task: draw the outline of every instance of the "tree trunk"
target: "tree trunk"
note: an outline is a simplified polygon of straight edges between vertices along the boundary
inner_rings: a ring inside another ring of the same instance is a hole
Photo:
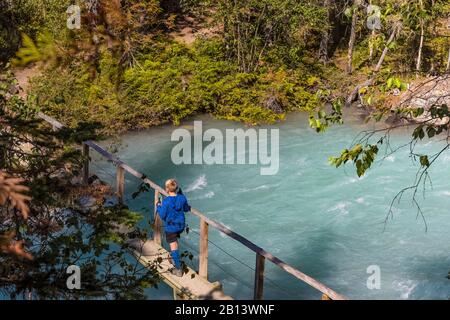
[[[319,54],[319,60],[324,63],[328,63],[329,58],[328,53],[328,44],[330,39],[330,35],[328,30],[323,33],[322,38],[320,43]]]
[[[371,33],[369,49],[369,61],[372,62],[374,53],[374,42],[376,34],[374,28]]]
[[[374,68],[374,73],[371,78],[367,80],[363,83],[359,85],[356,86],[353,91],[351,91],[346,100],[346,106],[349,107],[352,103],[356,99],[361,88],[367,87],[373,85],[376,77],[376,75],[380,70],[386,56],[389,50],[389,46],[394,40],[397,34],[400,30],[401,24],[398,22],[394,24],[392,32],[380,58],[375,69]]]
[[[419,46],[417,59],[416,70],[418,73],[421,69],[422,61],[422,56],[424,41],[424,22],[422,18],[420,23],[421,29],[420,42]]]
[[[328,62],[329,58],[329,52],[330,32],[331,22],[330,15],[331,11],[330,4],[330,0],[324,0],[323,3],[323,7],[327,9],[328,13],[327,22],[326,27],[322,35],[322,36],[319,49],[319,60],[324,63],[326,64]]]
[[[394,40],[396,36],[398,31],[399,31],[400,27],[399,23],[395,23],[393,27],[393,30],[387,43],[386,44],[382,54],[374,70],[375,73],[379,72],[381,68],[385,58],[389,50],[389,46]]]
[[[449,49],[448,55],[447,66],[446,70],[447,72],[450,71],[450,47]]]
[[[420,18],[420,27],[421,31],[420,38],[420,42],[419,46],[417,59],[416,70],[418,73],[421,69],[422,61],[423,43],[424,44],[425,23],[423,18]],[[424,9],[423,0],[419,0],[420,8],[422,12]]]
[[[375,28],[373,28],[371,33],[369,43],[369,60],[370,64],[372,64],[374,52],[374,42],[376,34]],[[369,1],[369,5],[372,5],[372,1]]]
[[[350,74],[353,72],[353,56],[354,48],[356,37],[356,27],[358,20],[357,14],[356,10],[353,14],[352,19],[351,31],[349,43],[348,52],[348,56],[347,73]]]

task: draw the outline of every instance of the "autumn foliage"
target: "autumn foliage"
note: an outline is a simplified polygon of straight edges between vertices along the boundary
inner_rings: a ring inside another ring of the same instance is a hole
[[[24,219],[28,219],[29,209],[27,202],[32,199],[24,194],[30,189],[20,184],[24,181],[22,179],[12,178],[0,171],[0,205],[8,207],[15,211],[18,211]],[[23,241],[14,241],[15,233],[11,231],[4,234],[0,234],[0,251],[7,253],[14,254],[20,257],[31,260],[32,256],[23,249]]]

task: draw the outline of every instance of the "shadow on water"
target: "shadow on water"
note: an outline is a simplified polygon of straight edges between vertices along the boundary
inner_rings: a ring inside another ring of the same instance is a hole
[[[332,262],[332,257],[333,247],[336,236],[332,229],[328,227],[323,227],[315,231],[313,235],[304,240],[306,242],[300,245],[293,246],[292,255],[286,259],[280,258],[298,270],[328,286],[327,279],[333,278],[337,267]],[[322,293],[300,280],[285,272],[269,262],[267,262],[267,274],[270,279],[267,283],[265,298],[270,299],[302,299],[321,300]],[[280,297],[280,290],[286,291]]]
[[[406,267],[406,271],[410,280],[404,283],[404,291],[402,294],[402,298],[407,299],[441,299],[446,300],[450,299],[450,281],[448,278],[450,270],[450,256],[446,256],[444,255],[429,257],[422,255],[412,256]],[[426,290],[425,284],[430,285],[430,282],[434,288],[434,291]]]

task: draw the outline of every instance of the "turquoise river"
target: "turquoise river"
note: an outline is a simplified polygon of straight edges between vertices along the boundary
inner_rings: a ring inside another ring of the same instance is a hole
[[[337,169],[329,165],[328,158],[347,148],[359,132],[371,128],[357,117],[348,117],[345,125],[332,127],[325,134],[318,134],[308,127],[307,116],[295,113],[280,125],[269,127],[280,129],[280,166],[278,174],[271,176],[261,176],[259,165],[173,165],[170,153],[177,142],[171,142],[172,125],[124,135],[119,139],[117,156],[133,167],[161,185],[170,177],[178,179],[192,206],[244,236],[298,269],[351,299],[448,299],[450,295],[450,282],[447,278],[450,267],[450,154],[443,154],[431,170],[432,189],[429,185],[424,196],[421,191],[419,198],[428,229],[412,204],[410,194],[406,194],[400,204],[394,204],[394,218],[384,223],[392,198],[403,188],[413,183],[418,166],[409,156],[409,149],[404,149],[377,161],[364,177],[358,178],[352,165]],[[238,299],[252,299],[255,255],[245,247],[210,228],[209,279],[221,282],[226,293]],[[267,261],[266,268],[265,299],[319,299],[322,295]],[[141,226],[147,226],[153,209],[153,193],[142,194],[136,199],[131,198],[140,183],[135,178],[126,175],[126,202],[132,209],[142,212],[145,218]],[[187,214],[191,233],[182,235],[181,248],[194,253],[194,259],[188,263],[196,268],[198,243],[198,218]],[[91,170],[105,181],[114,183],[115,167],[93,154],[94,161]],[[205,116],[195,120],[203,120],[204,129],[246,128],[241,124],[215,120]],[[378,265],[380,272],[380,289],[369,289],[367,268]],[[159,289],[151,289],[148,293],[150,299],[172,299],[172,291],[163,284]],[[394,147],[408,141],[411,133],[405,130],[392,133],[391,142]],[[417,147],[421,152],[434,153],[442,146],[440,141],[426,141]],[[191,119],[182,124],[188,128],[194,124]],[[112,141],[104,141],[102,145],[110,145]]]

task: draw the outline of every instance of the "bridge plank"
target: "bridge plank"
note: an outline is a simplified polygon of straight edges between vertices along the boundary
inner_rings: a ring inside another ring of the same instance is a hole
[[[217,283],[212,283],[201,277],[193,270],[188,268],[189,271],[182,277],[178,277],[170,273],[169,269],[173,267],[169,261],[170,255],[165,249],[153,241],[149,240],[145,242],[138,239],[128,240],[128,243],[132,249],[133,253],[140,263],[147,267],[150,266],[158,265],[158,272],[164,282],[190,300],[234,300],[229,296],[225,295]],[[158,264],[156,263],[159,257],[163,260]]]

